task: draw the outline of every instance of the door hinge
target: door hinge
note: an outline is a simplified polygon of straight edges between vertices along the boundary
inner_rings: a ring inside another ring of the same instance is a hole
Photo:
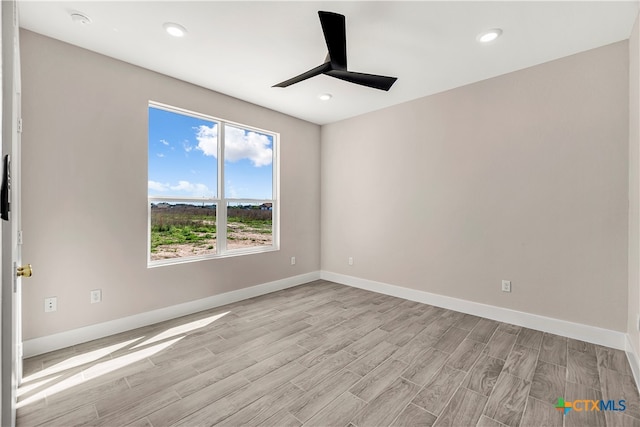
[[[17,131],[18,133],[22,133],[23,126],[23,122],[22,118],[19,118],[17,122]]]
[[[18,230],[17,235],[17,243],[18,245],[22,245],[23,243],[23,232],[22,230]]]

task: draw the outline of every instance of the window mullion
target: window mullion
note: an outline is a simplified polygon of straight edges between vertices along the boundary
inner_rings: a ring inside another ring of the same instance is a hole
[[[218,195],[219,201],[216,218],[217,218],[217,247],[219,255],[227,252],[227,210],[226,195],[224,191],[224,155],[225,127],[224,122],[219,122],[217,150],[218,172]]]

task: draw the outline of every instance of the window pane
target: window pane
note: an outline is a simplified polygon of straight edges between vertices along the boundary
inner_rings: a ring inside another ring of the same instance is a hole
[[[152,261],[175,258],[189,257],[216,253],[216,204],[172,203],[161,202],[163,203],[151,203],[151,219],[150,223],[151,229],[151,252],[150,257]]]
[[[273,199],[273,136],[228,125],[225,125],[225,144],[224,148],[225,158],[225,178],[224,182],[225,188],[225,197],[231,199]]]
[[[258,204],[228,205],[227,210],[227,249],[231,250],[263,246],[271,246],[273,243],[273,231],[272,222],[273,212],[271,203]]]
[[[186,115],[168,111],[150,106],[148,110],[149,116],[148,143],[148,196],[215,197],[217,192],[217,143],[218,123]]]

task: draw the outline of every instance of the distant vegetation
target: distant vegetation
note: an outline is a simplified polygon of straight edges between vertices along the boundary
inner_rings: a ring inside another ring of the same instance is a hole
[[[215,252],[217,232],[216,227],[216,206],[208,205],[201,206],[186,204],[176,204],[158,203],[151,206],[151,259],[153,260]],[[227,212],[228,248],[233,249],[238,247],[270,245],[272,241],[272,212],[255,206],[229,207]],[[190,249],[190,253],[184,253],[186,249]]]

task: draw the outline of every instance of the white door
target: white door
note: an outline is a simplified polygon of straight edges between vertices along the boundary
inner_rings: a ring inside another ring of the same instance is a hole
[[[9,211],[8,220],[1,220],[2,281],[1,304],[1,346],[0,357],[2,386],[0,390],[1,410],[0,415],[2,427],[15,425],[16,411],[16,391],[21,380],[22,370],[21,308],[21,278],[18,274],[30,276],[30,268],[23,269],[21,262],[20,207],[20,135],[21,129],[20,106],[20,77],[17,6],[14,0],[1,2],[1,28],[2,64],[1,68],[2,80],[2,118],[1,123],[2,155],[0,185],[4,182],[8,191]],[[9,174],[4,176],[3,167],[6,162],[9,166]],[[2,187],[0,187],[0,207],[2,195]]]

